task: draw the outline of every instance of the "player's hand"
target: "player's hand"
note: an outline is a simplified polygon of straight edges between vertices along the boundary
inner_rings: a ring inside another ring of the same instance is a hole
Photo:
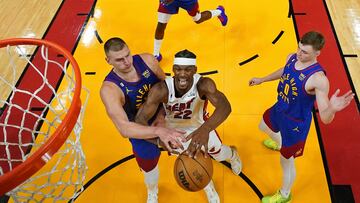
[[[178,148],[174,146],[170,143],[169,145],[171,149],[170,150],[166,147],[165,143],[164,143],[160,140],[159,139],[158,145],[162,148],[167,151],[169,155],[174,154],[181,154],[177,151],[174,150],[177,149],[178,149]]]
[[[191,157],[195,157],[196,159],[196,154],[201,151],[202,147],[204,147],[205,151],[204,156],[206,159],[208,150],[208,145],[209,135],[210,131],[207,129],[201,127],[199,128],[187,136],[186,141],[187,139],[187,141],[191,139],[191,141],[185,153],[189,156]]]
[[[262,78],[257,78],[255,77],[249,80],[249,86],[252,86],[261,84],[263,82]]]
[[[184,149],[182,143],[186,141],[184,133],[185,134],[186,132],[184,131],[170,128],[158,127],[156,131],[156,133],[160,139],[164,144],[166,149],[169,151],[173,151],[173,148],[179,148]]]
[[[340,91],[338,88],[335,93],[331,96],[330,101],[331,106],[334,111],[336,112],[340,111],[349,105],[352,100],[354,97],[354,93],[351,92],[353,91],[349,91],[343,95],[338,97]]]

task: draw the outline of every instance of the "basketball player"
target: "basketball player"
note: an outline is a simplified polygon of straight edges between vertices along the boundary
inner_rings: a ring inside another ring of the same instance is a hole
[[[277,91],[278,92],[277,101],[272,107],[266,110],[258,127],[272,138],[264,141],[264,145],[271,149],[280,150],[280,161],[283,173],[283,181],[281,189],[274,194],[263,198],[261,202],[268,203],[284,203],[291,201],[291,188],[294,182],[296,172],[294,160],[297,156],[302,156],[306,140],[309,130],[312,118],[312,109],[316,99],[321,121],[328,125],[333,119],[336,112],[340,111],[349,105],[354,96],[353,92],[349,91],[342,96],[338,97],[340,90],[336,90],[329,100],[328,96],[329,90],[329,82],[322,67],[317,61],[320,51],[323,47],[325,42],[323,35],[317,32],[312,31],[303,35],[299,43],[297,53],[288,55],[285,67],[281,68],[268,76],[261,78],[252,78],[249,82],[249,86],[258,85],[264,82],[280,79]]]
[[[187,141],[182,144],[191,157],[196,152],[203,149],[212,156],[215,160],[219,161],[230,160],[233,173],[238,174],[241,172],[242,165],[235,147],[230,147],[222,144],[215,131],[216,128],[227,118],[231,111],[231,106],[225,95],[217,89],[213,80],[196,74],[197,69],[196,64],[196,55],[188,50],[184,50],[176,53],[173,67],[174,77],[167,77],[164,82],[157,83],[150,91],[149,95],[143,106],[139,110],[135,120],[140,123],[145,124],[156,112],[158,105],[163,103],[166,115],[165,120],[166,126],[181,129],[187,132]],[[215,189],[212,181],[204,188],[209,202],[220,202],[219,197]],[[214,113],[206,120],[206,110],[207,100],[215,107]],[[183,150],[181,149],[175,149],[180,154]]]
[[[171,16],[178,13],[180,7],[185,9],[192,18],[194,22],[198,24],[208,20],[214,17],[218,17],[222,25],[222,26],[226,26],[228,19],[223,6],[218,6],[215,10],[211,10],[200,12],[199,7],[198,0],[159,0],[158,15],[158,22],[157,27],[155,32],[154,49],[153,53],[157,60],[161,62],[162,56],[160,53],[161,44],[164,37],[164,33],[168,22],[169,22]]]
[[[126,43],[121,38],[111,38],[105,43],[104,47],[107,63],[114,66],[105,79],[100,90],[100,95],[106,109],[108,115],[113,122],[117,129],[123,137],[130,138],[134,155],[139,166],[143,172],[148,190],[151,190],[151,185],[153,178],[153,171],[157,171],[157,164],[160,154],[160,152],[157,146],[144,140],[150,138],[159,137],[170,150],[169,142],[179,147],[183,147],[177,138],[184,139],[182,131],[178,131],[170,128],[160,127],[151,127],[140,125],[134,122],[135,115],[146,97],[149,90],[154,84],[165,79],[165,74],[159,66],[157,60],[150,54],[146,54],[132,55]],[[151,202],[151,197],[148,202]]]

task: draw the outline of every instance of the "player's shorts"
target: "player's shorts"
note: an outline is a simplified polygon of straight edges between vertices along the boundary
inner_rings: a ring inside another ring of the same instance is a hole
[[[157,145],[153,144],[142,139],[133,139],[131,138],[129,139],[132,145],[133,152],[135,156],[137,162],[140,168],[146,172],[148,172],[155,168],[158,162],[160,155],[160,150]]]
[[[195,16],[199,11],[199,5],[197,0],[175,0],[167,4],[162,0],[160,0],[158,11],[158,12],[162,13],[171,14],[177,14],[179,10],[179,8],[182,8],[186,10],[190,16]]]
[[[309,131],[312,118],[310,117],[303,120],[299,120],[291,117],[281,112],[278,112],[274,107],[275,105],[264,112],[263,119],[267,126],[274,132],[280,132],[282,140],[282,144],[280,152],[284,157],[288,159],[292,156],[297,157],[303,155],[304,148],[307,136]]]
[[[220,150],[222,145],[222,142],[218,135],[216,131],[214,130],[209,133],[208,148],[208,152],[211,156],[212,155],[216,154],[221,151]],[[179,153],[181,153],[187,149],[191,141],[191,138],[190,140],[184,143],[182,143],[185,150],[179,149],[174,150],[177,151]],[[184,130],[186,131],[186,135],[188,135],[194,130]],[[180,129],[183,130],[185,129]]]

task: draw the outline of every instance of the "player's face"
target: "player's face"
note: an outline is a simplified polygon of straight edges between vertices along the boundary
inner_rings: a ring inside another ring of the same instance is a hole
[[[196,66],[192,65],[174,65],[173,68],[175,85],[178,90],[189,90],[193,83],[193,76],[196,72],[197,69]]]
[[[132,71],[131,70],[131,68],[133,64],[133,59],[131,54],[130,51],[126,45],[124,48],[118,51],[112,51],[110,50],[107,54],[107,56],[106,61],[116,69],[119,71],[124,72]]]
[[[297,53],[297,58],[300,62],[304,63],[315,60],[316,58],[320,53],[321,52],[316,50],[311,46],[313,45],[303,45],[300,41],[299,43]]]

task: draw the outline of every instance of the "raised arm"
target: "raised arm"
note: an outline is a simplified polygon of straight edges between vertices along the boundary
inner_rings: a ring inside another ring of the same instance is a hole
[[[281,75],[283,74],[284,68],[280,68],[274,72],[264,77],[260,78],[255,77],[249,80],[249,86],[252,86],[262,84],[260,83],[271,81],[280,79]],[[287,56],[286,62],[288,62],[288,61],[293,54],[291,54]]]
[[[319,111],[321,121],[326,124],[331,123],[335,116],[336,112],[340,111],[349,105],[354,96],[353,91],[349,91],[343,95],[338,97],[340,91],[338,88],[329,100],[328,96],[329,90],[329,82],[327,78],[323,72],[318,72],[311,76],[308,80],[306,86],[310,88],[315,90],[316,99]]]
[[[188,149],[187,148],[187,153],[191,156],[195,155],[197,150],[198,152],[204,146],[206,153],[208,150],[208,145],[209,133],[214,130],[228,117],[231,112],[231,106],[228,100],[224,94],[217,89],[215,83],[212,79],[208,78],[201,78],[197,85],[198,90],[201,98],[206,97],[215,108],[215,110],[211,116],[196,130],[189,135],[188,134],[187,140],[192,139]]]

